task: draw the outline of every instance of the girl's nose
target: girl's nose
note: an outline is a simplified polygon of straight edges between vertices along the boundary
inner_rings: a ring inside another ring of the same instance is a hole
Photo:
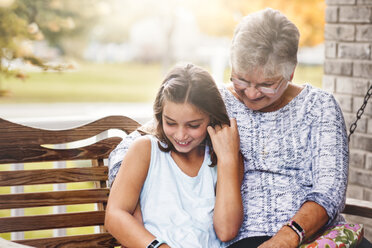
[[[184,141],[187,137],[187,133],[185,129],[186,128],[182,128],[182,127],[178,129],[176,133],[175,138],[179,141]]]

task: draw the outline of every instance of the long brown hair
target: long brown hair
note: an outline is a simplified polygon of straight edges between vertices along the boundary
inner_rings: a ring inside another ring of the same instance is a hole
[[[167,144],[164,148],[159,142],[159,148],[163,151],[167,152],[175,149],[164,133],[162,117],[164,104],[165,100],[177,103],[187,103],[192,104],[210,117],[210,125],[212,126],[225,124],[229,125],[230,122],[227,113],[226,108],[220,93],[211,75],[206,70],[192,64],[188,64],[184,66],[177,66],[170,70],[162,83],[155,100],[153,107],[156,123],[156,135],[159,140]],[[214,152],[208,132],[205,142],[210,148],[212,166],[217,164],[217,158]]]

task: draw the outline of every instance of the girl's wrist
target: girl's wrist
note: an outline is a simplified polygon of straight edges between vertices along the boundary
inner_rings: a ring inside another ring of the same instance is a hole
[[[231,168],[231,166],[236,165],[240,164],[239,163],[239,157],[237,156],[232,156],[226,155],[228,156],[221,156],[221,158],[218,158],[217,156],[218,161],[217,162],[220,167],[223,166],[225,166]]]

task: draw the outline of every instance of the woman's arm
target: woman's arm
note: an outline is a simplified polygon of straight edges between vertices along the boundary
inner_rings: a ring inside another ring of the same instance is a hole
[[[233,239],[237,234],[241,225],[243,217],[243,210],[241,194],[241,184],[243,176],[243,162],[242,157],[239,151],[239,137],[236,120],[231,118],[230,123],[231,123],[230,127],[226,125],[222,127],[217,126],[213,129],[212,127],[208,127],[208,131],[212,142],[213,148],[217,156],[217,175],[216,198],[214,213],[214,228],[219,239],[224,242]]]
[[[119,170],[122,163],[122,161],[126,154],[130,146],[134,141],[140,137],[145,134],[153,134],[156,127],[155,121],[153,119],[147,122],[136,130],[124,137],[120,144],[116,146],[114,150],[110,153],[108,161],[108,166],[109,170],[108,181],[109,186],[111,187],[114,180]]]
[[[298,212],[294,216],[292,219],[302,227],[305,231],[306,237],[310,237],[326,224],[329,218],[326,211],[323,207],[318,204],[314,202],[309,201],[304,203]],[[283,226],[271,239],[259,246],[259,248],[295,248],[299,246],[299,236],[291,228],[287,226]]]
[[[346,129],[342,113],[335,99],[331,96],[323,96],[316,100],[320,105],[317,109],[319,115],[315,123],[313,123],[310,142],[313,154],[312,167],[312,174],[313,184],[312,191],[305,197],[304,202],[300,209],[291,219],[296,222],[305,230],[305,239],[310,237],[321,229],[325,225],[331,224],[338,214],[343,210],[346,192],[348,172],[348,146]],[[284,225],[274,237],[258,248],[275,247],[297,247],[299,242],[299,236],[289,227]]]
[[[127,247],[147,247],[155,237],[150,232],[146,230],[141,222],[133,216],[135,210],[139,199],[140,193],[148,172],[151,154],[151,142],[147,137],[143,137],[136,140],[131,146],[125,156],[121,167],[111,189],[105,216],[105,228],[123,245]],[[160,247],[167,247],[169,246],[163,245]]]

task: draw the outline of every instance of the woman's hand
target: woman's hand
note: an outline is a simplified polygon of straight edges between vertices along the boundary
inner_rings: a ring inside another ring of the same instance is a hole
[[[228,162],[237,157],[239,153],[240,147],[240,143],[239,136],[236,119],[230,118],[230,126],[226,125],[221,126],[217,125],[214,127],[208,126],[207,130],[210,136],[212,143],[213,149],[216,154],[219,161],[224,160]]]
[[[295,232],[288,227],[284,226],[270,239],[259,246],[257,247],[260,248],[298,248],[299,238]]]

